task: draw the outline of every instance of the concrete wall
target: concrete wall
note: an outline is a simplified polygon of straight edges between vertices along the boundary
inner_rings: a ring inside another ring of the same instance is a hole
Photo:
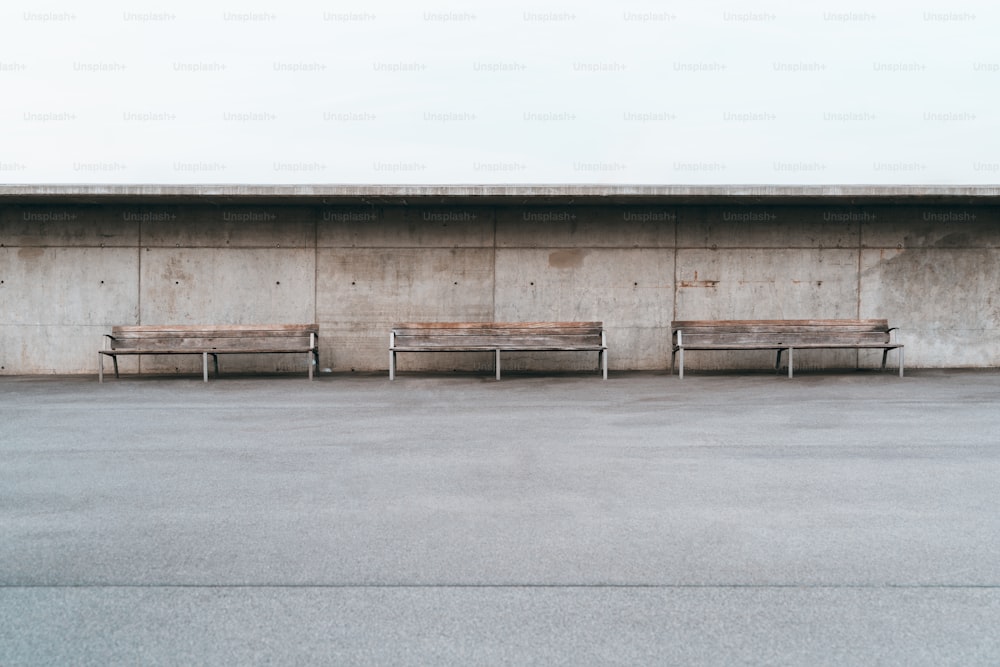
[[[320,322],[322,364],[338,371],[387,369],[388,330],[392,322],[447,320],[603,320],[608,330],[611,369],[664,369],[669,362],[669,324],[672,319],[885,317],[901,328],[909,367],[1000,366],[1000,208],[994,206],[916,205],[572,205],[349,205],[134,204],[0,205],[0,373],[93,373],[101,337],[113,324]],[[478,355],[404,355],[400,368],[487,369],[492,360]],[[544,354],[511,358],[510,368],[588,370],[597,366],[590,355]],[[692,354],[688,357],[691,368],[767,368],[771,353]],[[231,370],[304,370],[304,359],[259,356],[223,360]],[[800,366],[854,366],[858,352],[819,352],[797,355]],[[142,370],[196,370],[195,358],[143,358]],[[861,363],[876,364],[876,353],[861,353]]]

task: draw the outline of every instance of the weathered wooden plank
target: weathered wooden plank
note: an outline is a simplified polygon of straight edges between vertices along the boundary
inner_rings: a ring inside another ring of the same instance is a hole
[[[485,328],[451,329],[414,329],[398,328],[392,330],[398,335],[416,336],[429,335],[440,337],[464,337],[474,335],[485,335],[499,338],[523,336],[562,335],[580,335],[599,336],[602,330],[601,328],[584,328],[562,329],[556,328],[534,329],[499,329]]]
[[[319,328],[317,324],[262,324],[260,325],[117,325],[112,327],[113,331],[131,331],[142,332],[165,331],[176,331],[180,332],[187,331],[239,332],[247,333],[258,332],[302,331],[317,332]]]
[[[536,345],[511,347],[504,346],[474,347],[461,345],[451,347],[429,346],[394,348],[398,352],[488,352],[498,350],[505,352],[556,352],[560,351],[571,352],[598,352],[607,348],[600,346],[534,346]]]
[[[756,327],[761,326],[796,326],[819,327],[852,326],[888,326],[887,320],[883,319],[829,319],[825,320],[708,320],[686,321],[675,321],[671,323],[672,328],[680,328],[697,327],[732,328],[742,326]]]
[[[116,355],[139,355],[148,354],[162,355],[201,354],[205,353],[214,354],[246,354],[269,353],[280,353],[295,354],[312,351],[306,348],[297,347],[295,348],[274,348],[262,349],[240,348],[227,349],[205,348],[177,349],[151,348],[137,348],[100,350],[99,353],[111,356]]]
[[[437,329],[475,329],[479,328],[488,329],[559,329],[584,328],[600,329],[604,326],[602,322],[425,322],[421,323],[400,323],[392,325],[394,330],[403,329],[420,329],[424,328]]]
[[[210,327],[187,328],[183,329],[156,327],[112,327],[112,337],[123,339],[164,338],[208,337],[227,338],[264,338],[307,337],[311,334],[318,335],[318,327],[312,328],[280,329],[218,329]]]
[[[902,344],[893,343],[835,344],[793,345],[756,344],[735,346],[729,345],[689,345],[685,343],[683,349],[687,350],[706,351],[714,350],[719,351],[764,350],[780,350],[792,348],[797,349],[893,349],[903,347]]]
[[[833,332],[827,333],[818,332],[800,333],[763,333],[755,334],[722,332],[711,334],[689,334],[685,331],[682,340],[685,346],[691,346],[701,344],[713,344],[746,345],[757,343],[765,343],[788,346],[796,346],[829,343],[849,344],[872,343],[881,343],[889,341],[889,335],[884,332],[870,332],[846,334]]]
[[[806,327],[802,326],[786,327],[771,326],[769,327],[757,327],[753,328],[747,327],[683,327],[673,331],[683,331],[685,335],[702,333],[709,334],[722,332],[727,333],[741,333],[751,335],[774,333],[808,333],[821,331],[826,332],[853,333],[888,332],[888,327]]]

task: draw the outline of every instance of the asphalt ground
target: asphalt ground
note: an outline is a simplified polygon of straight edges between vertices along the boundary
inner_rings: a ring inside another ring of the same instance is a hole
[[[798,372],[793,380],[767,373],[689,374],[683,381],[662,373],[613,373],[607,382],[592,374],[491,376],[404,374],[390,384],[385,375],[233,376],[202,383],[199,377],[125,377],[99,385],[94,377],[0,377],[0,665],[666,665],[997,665],[1000,653],[1000,372],[913,370],[902,380],[891,372]]]

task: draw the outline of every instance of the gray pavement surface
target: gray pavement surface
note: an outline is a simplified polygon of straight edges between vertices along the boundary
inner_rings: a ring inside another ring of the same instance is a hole
[[[0,665],[344,664],[349,665],[734,665],[997,665],[1000,653],[1000,373],[917,370],[901,380],[889,372],[800,373],[794,380],[768,374],[613,374],[606,383],[592,375],[482,377],[404,374],[393,384],[383,375],[223,377],[206,384],[193,377],[127,377],[98,385],[94,377],[0,377]]]

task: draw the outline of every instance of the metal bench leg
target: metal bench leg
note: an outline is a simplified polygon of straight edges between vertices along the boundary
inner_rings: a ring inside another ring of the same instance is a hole
[[[499,381],[501,372],[500,368],[500,350],[496,348],[495,353],[495,370],[496,380]]]
[[[887,357],[889,350],[889,348],[887,348],[883,350],[883,355],[881,367],[884,370],[886,367],[887,361]]]
[[[603,358],[603,379],[607,381],[608,365],[608,351],[609,350],[605,349],[601,351],[601,355]]]
[[[395,350],[390,350],[389,354],[390,358],[389,371],[389,378],[391,382],[395,379],[396,355]]]
[[[899,377],[902,378],[904,377],[904,351],[902,347],[897,348],[898,352],[899,362]]]
[[[788,350],[788,377],[790,380],[793,376],[793,348],[789,347]]]
[[[103,383],[104,357],[105,355],[99,352],[98,354],[99,366],[99,383]]]
[[[679,379],[683,379],[684,375],[684,349],[680,347],[679,354]]]
[[[307,362],[309,365],[309,379],[313,381],[314,371],[318,372],[319,368],[318,346],[317,346],[315,333],[310,333],[310,350],[307,354]]]
[[[203,352],[203,380],[206,384],[208,381],[208,352]]]

